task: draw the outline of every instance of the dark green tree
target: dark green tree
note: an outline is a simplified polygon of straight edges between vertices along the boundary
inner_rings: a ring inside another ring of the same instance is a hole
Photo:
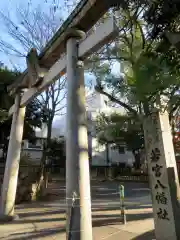
[[[48,158],[50,161],[50,167],[51,165],[54,169],[54,171],[55,171],[61,168],[65,169],[65,162],[66,158],[65,151],[66,148],[65,143],[65,139],[61,137],[57,138],[54,138],[50,141],[48,146],[47,153]]]
[[[0,69],[0,119],[0,142],[4,157],[5,158],[7,150],[9,137],[10,133],[12,118],[13,117],[8,117],[8,112],[11,106],[13,105],[14,101],[14,96],[10,96],[7,91],[7,86],[15,81],[20,73],[15,71],[10,70],[4,67],[3,67],[1,68]],[[37,127],[41,127],[41,124],[44,118],[43,112],[41,110],[38,101],[34,100],[27,106],[26,111],[24,126],[24,133],[23,137],[32,141],[35,140],[35,133],[34,128]]]
[[[91,69],[96,78],[97,83],[96,90],[109,97],[110,101],[126,109],[130,113],[141,116],[141,120],[145,116],[149,114],[160,96],[164,98],[166,102],[166,108],[169,112],[171,116],[178,106],[180,99],[179,94],[176,93],[180,86],[180,68],[177,68],[175,60],[173,60],[173,49],[169,55],[168,59],[164,51],[157,51],[158,47],[161,42],[159,39],[151,39],[148,34],[151,30],[147,22],[143,17],[144,10],[141,5],[137,6],[129,3],[128,7],[120,8],[120,10],[116,11],[117,21],[119,28],[119,35],[115,42],[104,47],[98,55],[96,54],[87,60],[87,67]],[[119,69],[116,68],[116,74],[112,73],[112,67],[113,61],[119,62]]]
[[[140,165],[140,158],[139,153],[142,148],[144,148],[144,136],[142,126],[142,124],[137,117],[135,117],[132,115],[122,115],[115,113],[112,114],[108,116],[102,113],[97,117],[96,122],[96,129],[98,141],[103,144],[109,143],[110,144],[115,144],[117,148],[121,146],[123,144],[125,144],[128,150],[133,152],[136,162],[136,166],[139,167]]]

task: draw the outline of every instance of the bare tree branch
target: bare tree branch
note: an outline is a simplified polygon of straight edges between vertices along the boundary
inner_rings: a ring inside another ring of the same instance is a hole
[[[56,113],[63,110],[66,106],[66,104],[61,107],[55,110]]]
[[[131,107],[127,104],[119,100],[115,97],[108,93],[104,91],[103,90],[102,88],[98,87],[94,88],[100,93],[108,97],[110,101],[111,99],[111,101],[116,103],[118,104],[127,110],[135,115],[138,115],[137,111]]]

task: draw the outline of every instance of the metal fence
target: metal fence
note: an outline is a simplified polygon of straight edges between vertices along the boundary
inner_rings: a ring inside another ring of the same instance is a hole
[[[101,166],[97,166],[95,167],[91,167],[91,176],[98,179],[98,178],[115,179],[123,181],[143,181],[147,182],[148,180],[148,175],[145,173],[140,172],[142,171],[133,171],[132,168],[130,168],[126,167],[122,168],[118,166],[109,167]]]
[[[100,166],[91,166],[90,169],[91,178],[98,179],[110,179],[108,178],[115,179],[125,181],[148,181],[148,175],[140,172],[135,172],[130,168],[123,168],[116,166],[112,167]],[[48,165],[44,168],[47,170],[45,171],[65,179],[66,172],[64,167],[63,169],[60,165],[55,164],[57,165]],[[21,165],[20,167],[20,171],[29,172],[35,172],[39,169],[39,165],[30,165],[32,166],[25,165]],[[2,182],[2,179],[4,174],[5,164],[0,164],[0,178]]]

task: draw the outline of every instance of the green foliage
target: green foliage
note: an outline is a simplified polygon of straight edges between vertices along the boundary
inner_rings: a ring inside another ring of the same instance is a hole
[[[98,59],[97,55],[93,57],[88,61],[96,78],[98,87],[97,90],[103,94],[109,96],[110,100],[126,108],[128,112],[132,112],[135,110],[139,113],[149,114],[155,102],[160,95],[164,96],[168,99],[167,104],[167,108],[171,114],[177,108],[180,101],[179,94],[176,93],[180,86],[180,69],[177,65],[179,59],[177,52],[172,49],[165,51],[161,51],[157,50],[161,43],[159,39],[151,39],[149,36],[150,28],[146,20],[143,16],[144,11],[143,7],[144,5],[139,4],[139,6],[135,8],[135,4],[128,3],[116,13],[119,26],[119,36],[114,43],[105,47]],[[111,72],[113,60],[120,63],[120,70],[117,69],[115,74]],[[127,107],[128,104],[131,108]]]
[[[27,153],[23,153],[22,151],[20,161],[20,167],[23,166],[27,166],[28,167],[29,166],[30,167],[34,165],[32,160],[30,156],[31,155]]]
[[[165,59],[160,58],[162,57],[151,58],[147,56],[145,56],[141,55],[134,65],[132,69],[133,69],[133,80],[131,86],[134,87],[133,91],[134,95],[136,95],[137,100],[143,102],[147,99],[152,99],[153,96],[154,98],[152,103],[156,100],[156,96],[162,94],[160,95],[164,95],[169,88],[170,90],[170,87],[174,87],[178,85],[180,85],[180,79],[178,75],[170,68]]]
[[[6,68],[2,66],[0,69],[0,123],[7,119],[8,115],[8,114],[7,110],[12,106],[13,102],[13,97],[9,96],[7,92],[7,87],[8,85],[13,83],[14,79],[15,80],[19,73],[9,70]]]
[[[108,116],[103,113],[99,115],[98,114],[96,121],[96,129],[98,140],[101,144],[108,143],[113,143],[117,145],[117,146],[123,144],[121,143],[125,143],[128,149],[132,151],[134,151],[143,147],[144,142],[142,128],[141,123],[138,118],[133,117],[135,116],[126,115],[122,115],[115,113],[114,113],[109,116]]]
[[[8,115],[7,111],[3,109],[0,109],[0,125],[2,123],[7,119]]]
[[[65,166],[65,158],[66,160],[65,151],[65,139],[60,137],[58,138],[51,139],[51,140],[48,145],[47,153],[47,157],[51,160],[51,164],[58,166],[56,167],[60,167],[64,168]]]
[[[14,101],[14,96],[10,96],[7,91],[7,86],[13,83],[17,78],[20,72],[12,71],[4,67],[1,68],[0,69],[0,143],[3,148],[3,151],[7,151],[8,138],[10,134],[11,125],[12,121],[12,117],[8,117],[8,113],[11,106],[13,105]],[[41,127],[41,124],[43,120],[43,114],[40,108],[39,102],[37,100],[33,100],[26,108],[26,113],[24,125],[24,135],[23,137],[30,140],[34,140],[35,136],[34,127]]]
[[[34,128],[37,127],[41,128],[42,123],[44,120],[44,112],[41,111],[41,105],[37,99],[33,99],[26,107],[26,112],[24,126],[24,133],[23,138],[32,141],[35,139],[35,133]]]
[[[160,37],[165,30],[169,29],[173,30],[177,30],[178,25],[179,27],[180,7],[180,3],[178,0],[174,0],[168,1],[170,0],[160,0],[152,1],[152,4],[150,1],[144,0],[146,1],[141,1],[145,4],[145,9],[144,16],[146,20],[151,27],[151,37],[154,38]]]

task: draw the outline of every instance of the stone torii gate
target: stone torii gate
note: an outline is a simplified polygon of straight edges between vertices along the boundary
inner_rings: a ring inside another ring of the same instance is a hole
[[[1,220],[5,219],[10,220],[14,219],[14,209],[19,167],[20,156],[23,131],[23,126],[26,106],[30,100],[39,94],[45,89],[54,81],[67,72],[67,126],[66,149],[66,190],[67,212],[67,238],[71,237],[74,239],[83,239],[92,240],[91,202],[88,151],[88,145],[86,119],[85,106],[84,71],[83,60],[91,54],[99,50],[102,46],[115,38],[118,34],[118,29],[115,23],[115,19],[112,17],[98,27],[95,32],[90,35],[86,38],[86,32],[82,31],[82,27],[77,28],[78,24],[70,24],[65,32],[59,36],[58,43],[63,48],[65,43],[66,48],[59,50],[60,55],[58,60],[52,52],[52,60],[48,61],[50,57],[39,58],[35,49],[31,50],[27,57],[27,69],[19,80],[14,84],[9,87],[9,92],[15,95],[15,103],[10,109],[9,114],[13,114],[13,119],[12,123],[7,157],[2,191],[1,208]],[[88,9],[88,15],[93,9],[92,1],[86,1],[88,4],[83,6],[82,11],[75,19],[80,21],[83,13],[85,17]],[[57,52],[57,48],[54,47],[55,42],[44,54],[53,49]],[[88,30],[92,23],[88,27],[83,30]],[[73,215],[71,211],[73,203]],[[60,39],[63,39],[63,44]]]
[[[27,69],[17,81],[8,88],[10,94],[16,94],[15,103],[10,110],[9,114],[13,114],[13,118],[8,149],[3,185],[1,204],[1,219],[13,219],[14,215],[14,208],[18,174],[25,110],[25,106],[36,96],[44,90],[54,81],[67,72],[68,93],[67,100],[67,133],[66,166],[66,187],[67,209],[67,237],[73,239],[92,240],[92,231],[90,185],[88,155],[87,137],[84,88],[83,60],[116,36],[118,31],[112,18],[98,28],[95,33],[84,39],[85,35],[88,31],[109,8],[118,6],[121,2],[120,0],[82,0],[76,8],[39,55],[33,49],[27,57]],[[146,121],[145,141],[148,155],[149,171],[151,186],[152,198],[156,237],[159,240],[171,239],[176,240],[180,238],[180,233],[176,219],[177,207],[174,193],[176,190],[173,184],[178,180],[171,136],[168,119],[168,115],[158,112],[153,114]],[[76,219],[72,218],[71,227],[69,228],[72,201],[72,197],[76,198],[74,212]]]

